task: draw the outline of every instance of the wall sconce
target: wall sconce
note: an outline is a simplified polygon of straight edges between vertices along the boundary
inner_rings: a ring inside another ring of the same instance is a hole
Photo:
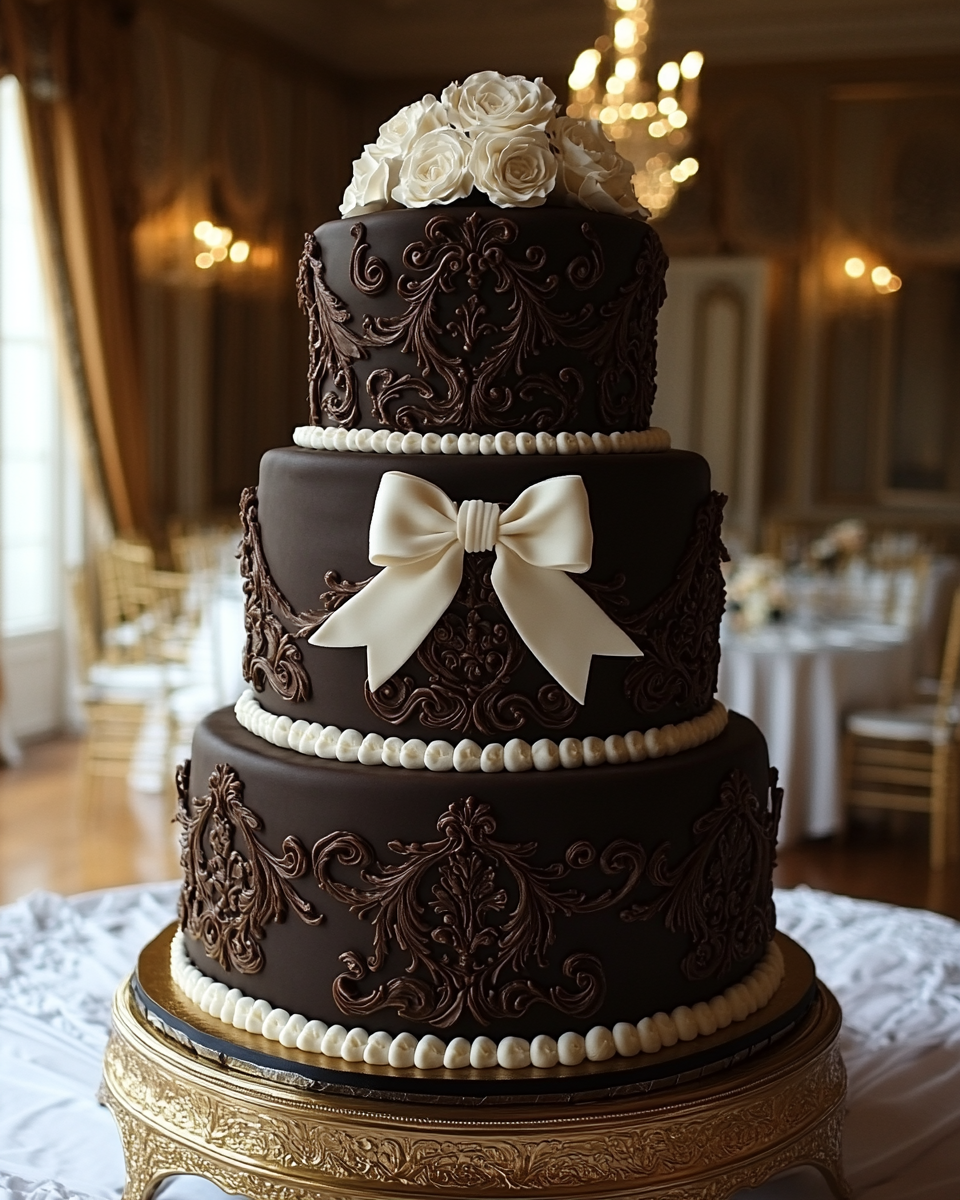
[[[881,264],[873,267],[869,274],[869,279],[878,294],[889,294],[900,290],[903,281],[886,266]],[[867,263],[859,256],[850,256],[844,263],[843,269],[847,277],[853,280],[863,279],[867,272]]]
[[[202,220],[195,225],[193,230],[195,238],[206,245],[206,249],[198,253],[195,258],[195,265],[202,270],[210,269],[217,263],[223,262],[228,259],[235,264],[242,264],[250,257],[251,249],[250,243],[242,239],[233,240],[233,231],[228,227],[217,226],[208,220]]]

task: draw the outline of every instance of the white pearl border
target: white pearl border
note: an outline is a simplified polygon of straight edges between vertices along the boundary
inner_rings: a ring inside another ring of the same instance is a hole
[[[495,434],[451,433],[444,434],[346,428],[334,426],[301,426],[294,429],[293,442],[301,448],[401,455],[427,454],[464,455],[563,455],[653,452],[670,449],[670,435],[665,429],[653,427],[646,430],[594,434],[562,432],[557,434],[501,431]]]
[[[485,773],[539,771],[631,763],[671,755],[703,744],[718,736],[728,724],[728,710],[716,699],[709,712],[679,724],[608,737],[564,738],[558,743],[544,737],[532,745],[517,737],[504,744],[493,742],[482,746],[466,738],[455,745],[443,740],[400,739],[310,722],[270,713],[260,705],[252,688],[246,688],[234,707],[238,722],[250,732],[279,747],[291,749],[308,756],[372,766],[382,765],[442,772],[453,770],[464,773],[480,771]]]
[[[203,1011],[223,1023],[288,1047],[343,1060],[402,1068],[432,1069],[557,1067],[653,1053],[676,1044],[715,1033],[765,1007],[782,982],[785,968],[781,950],[772,940],[762,961],[744,979],[708,1001],[675,1008],[670,1014],[659,1012],[636,1023],[620,1022],[611,1029],[596,1025],[584,1035],[569,1031],[557,1039],[541,1034],[529,1041],[512,1035],[497,1042],[483,1035],[471,1041],[457,1036],[448,1043],[431,1033],[419,1038],[408,1031],[395,1035],[325,1023],[280,1009],[203,975],[189,959],[182,931],[178,929],[171,943],[171,975],[178,988]]]

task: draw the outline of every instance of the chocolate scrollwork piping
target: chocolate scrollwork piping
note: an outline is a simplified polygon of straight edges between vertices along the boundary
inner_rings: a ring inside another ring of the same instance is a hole
[[[580,230],[590,246],[589,252],[572,260],[568,265],[565,273],[568,280],[576,289],[584,290],[594,287],[602,277],[605,267],[601,243],[588,222],[584,222]]]
[[[472,728],[484,734],[518,731],[531,719],[550,729],[562,729],[573,721],[579,708],[573,698],[554,681],[544,684],[534,697],[508,689],[512,677],[526,657],[525,645],[505,614],[491,582],[492,553],[465,555],[462,581],[451,606],[417,649],[416,660],[427,671],[427,682],[420,684],[411,676],[398,673],[374,692],[365,686],[366,704],[377,717],[394,725],[415,718],[426,728],[461,732]]]
[[[309,699],[312,689],[296,639],[308,637],[322,625],[329,615],[364,587],[368,581],[345,581],[333,570],[323,576],[327,590],[319,596],[319,608],[298,613],[273,581],[263,550],[259,521],[257,489],[250,487],[242,493],[240,511],[243,532],[239,554],[245,601],[244,615],[245,639],[242,661],[243,677],[259,692],[268,684],[284,699],[299,702]],[[281,622],[281,617],[292,627],[288,631]]]
[[[758,799],[746,774],[737,767],[721,783],[718,802],[693,824],[693,849],[672,868],[666,864],[666,847],[653,854],[647,873],[650,881],[663,890],[653,901],[626,909],[621,915],[625,921],[644,920],[660,913],[668,930],[685,934],[693,944],[680,966],[686,976],[695,981],[725,975],[734,964],[757,956],[773,935],[775,928],[772,875],[783,790],[777,786],[777,770],[770,769],[768,794]]]
[[[299,839],[291,835],[282,840],[282,856],[273,855],[254,835],[263,827],[260,817],[243,803],[243,784],[234,769],[224,762],[216,766],[209,779],[209,793],[191,801],[189,794],[190,760],[177,768],[177,820],[182,827],[181,858],[184,880],[179,899],[179,923],[187,935],[200,943],[205,953],[226,969],[253,975],[265,965],[261,943],[266,923],[282,921],[290,909],[306,924],[317,925],[324,917],[291,886],[291,881],[308,874],[309,856]]]
[[[588,952],[568,955],[560,967],[571,988],[537,982],[531,972],[548,968],[557,917],[593,913],[619,905],[635,889],[643,874],[647,856],[640,846],[622,839],[610,843],[600,854],[585,840],[571,843],[562,861],[535,867],[536,843],[509,843],[496,838],[496,821],[489,807],[471,797],[451,804],[436,823],[440,838],[428,843],[389,841],[388,847],[402,862],[381,864],[369,842],[355,833],[334,832],[315,843],[312,853],[313,872],[321,889],[373,926],[373,951],[368,957],[349,950],[340,956],[345,968],[332,987],[339,1010],[355,1017],[394,1007],[402,1017],[444,1029],[468,1014],[482,1024],[526,1012],[533,1005],[541,1002],[570,1015],[587,1016],[601,1005],[606,985],[600,960]],[[623,876],[617,884],[592,897],[570,887],[553,886],[574,871],[595,865],[607,876]],[[369,975],[380,971],[398,949],[410,956],[408,968],[363,993],[360,986]],[[332,877],[332,865],[358,869],[361,883],[357,887]]]
[[[675,704],[691,704],[705,711],[709,707],[717,685],[720,655],[719,628],[725,602],[725,585],[719,564],[729,558],[719,535],[726,497],[713,491],[696,512],[693,531],[681,558],[672,582],[645,608],[630,613],[622,574],[606,585],[577,578],[598,605],[630,635],[644,654],[631,662],[624,680],[624,692],[639,713],[656,712]]]
[[[320,424],[323,415],[340,424],[356,424],[360,417],[360,410],[356,392],[357,384],[353,363],[369,355],[364,339],[350,329],[351,312],[327,285],[317,243],[313,235],[308,234],[300,261],[297,282],[299,307],[308,316],[308,334],[310,359],[308,373],[308,399],[311,424]],[[332,383],[335,390],[323,390],[326,379]]]
[[[351,254],[349,272],[351,282],[356,289],[366,296],[376,296],[383,292],[389,284],[390,275],[389,270],[383,260],[369,253],[370,247],[366,240],[365,227],[360,221],[351,227],[351,235],[355,241]]]

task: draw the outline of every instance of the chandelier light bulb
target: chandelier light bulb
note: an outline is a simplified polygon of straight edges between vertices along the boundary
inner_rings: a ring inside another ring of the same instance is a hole
[[[676,62],[670,61],[662,65],[657,76],[657,81],[661,89],[668,92],[676,89],[680,79],[680,67]]]
[[[623,12],[631,12],[636,9],[638,0],[616,0],[616,7]]]
[[[601,52],[595,48],[591,48],[582,52],[577,58],[572,71],[568,79],[569,86],[575,91],[588,87],[595,79],[597,68],[601,60]]]
[[[682,57],[680,64],[680,72],[683,78],[687,80],[691,80],[696,79],[699,75],[703,65],[704,59],[703,55],[698,51],[690,51]]]
[[[861,278],[865,271],[866,267],[862,258],[854,256],[847,259],[844,265],[844,270],[848,277],[855,279]]]
[[[235,263],[241,263],[246,261],[250,252],[250,246],[248,242],[244,240],[237,240],[230,246],[229,257]]]
[[[193,232],[196,239],[206,242],[213,231],[214,227],[210,221],[206,220],[202,220],[194,226]]]
[[[871,280],[876,287],[886,287],[891,281],[893,274],[886,266],[881,265],[874,268],[871,272]]]
[[[629,81],[635,78],[637,73],[637,63],[635,58],[629,57],[622,57],[616,62],[615,71],[616,76],[625,81]]]
[[[637,41],[637,32],[635,23],[632,19],[625,17],[616,21],[614,28],[614,43],[617,49],[624,50],[631,50]]]

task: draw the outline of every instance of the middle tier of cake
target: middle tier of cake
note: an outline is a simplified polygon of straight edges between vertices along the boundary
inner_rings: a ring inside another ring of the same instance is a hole
[[[503,457],[342,453],[290,447],[269,452],[262,461],[259,490],[247,490],[242,503],[247,632],[244,671],[266,711],[307,722],[404,739],[473,738],[479,743],[611,736],[677,724],[710,711],[719,661],[718,629],[724,601],[720,532],[723,498],[710,490],[709,467],[699,455],[676,451],[611,455]],[[431,482],[456,504],[475,499],[507,507],[530,486],[561,476],[579,476],[586,492],[593,535],[592,565],[585,574],[571,576],[643,652],[638,658],[594,656],[584,705],[577,704],[530,652],[507,617],[490,581],[494,552],[464,554],[462,583],[453,602],[408,662],[375,691],[366,686],[367,659],[364,647],[330,648],[310,644],[309,637],[377,571],[366,558],[371,517],[381,480],[391,470]]]

